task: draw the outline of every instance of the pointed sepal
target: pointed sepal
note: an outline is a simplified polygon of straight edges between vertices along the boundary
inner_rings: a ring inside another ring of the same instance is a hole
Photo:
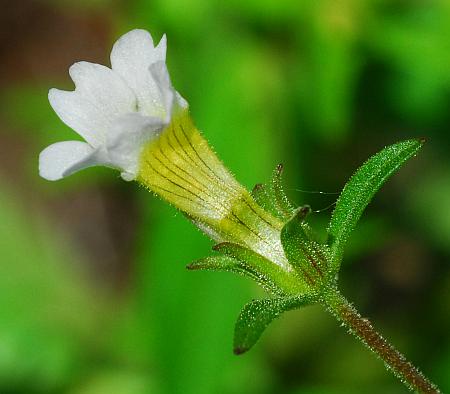
[[[281,231],[281,241],[285,254],[291,265],[297,268],[305,278],[306,282],[311,286],[315,287],[323,283],[323,279],[327,276],[327,269],[329,252],[327,246],[316,241],[311,229],[304,219],[310,211],[310,206],[305,206],[299,208],[291,218],[286,223]]]
[[[295,206],[291,203],[283,189],[282,182],[283,165],[279,164],[274,171],[271,181],[268,186],[260,183],[255,186],[251,193],[256,202],[267,211],[279,219],[284,221],[291,217],[295,211]]]
[[[245,305],[240,314],[235,325],[234,342],[234,353],[238,355],[244,353],[253,347],[269,324],[284,312],[313,304],[317,301],[313,296],[304,295],[302,296],[294,296],[255,300]]]
[[[273,175],[272,180],[272,188],[275,199],[277,205],[279,210],[283,213],[284,217],[291,217],[295,213],[296,207],[292,204],[284,191],[282,181],[283,165],[279,164],[276,168]]]

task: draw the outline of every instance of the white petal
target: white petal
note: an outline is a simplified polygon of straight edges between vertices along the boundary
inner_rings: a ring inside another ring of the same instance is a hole
[[[174,90],[171,83],[169,74],[166,65],[163,61],[158,61],[150,66],[149,70],[153,78],[157,85],[159,92],[164,108],[165,113],[164,120],[166,123],[170,123],[174,98]]]
[[[86,62],[79,62],[71,66],[69,73],[76,86],[75,91],[65,91],[54,89],[49,90],[49,100],[51,105],[63,122],[73,129],[95,148],[104,143],[106,135],[116,117],[136,110],[136,98],[132,91],[121,78],[110,69],[102,65]]]
[[[83,161],[93,153],[94,149],[86,143],[79,141],[65,141],[53,144],[49,146],[40,153],[39,160],[39,172],[41,177],[51,181],[58,180],[67,175],[66,170]]]
[[[67,169],[63,174],[64,177],[68,176],[83,169],[90,167],[99,165],[114,168],[118,168],[115,164],[111,162],[107,153],[103,146],[99,148],[96,148],[93,152],[84,158]]]
[[[113,47],[111,54],[111,61],[112,69],[120,75],[134,92],[138,100],[139,110],[142,114],[150,116],[161,116],[163,108],[162,100],[157,85],[149,71],[149,67],[153,64],[159,61],[165,61],[166,41],[165,35],[155,49],[150,33],[144,30],[136,29],[127,33],[117,40]]]
[[[122,169],[122,177],[126,180],[131,180],[135,178],[138,171],[140,154],[145,144],[158,136],[160,132],[167,124],[160,118],[143,116],[138,113],[130,113],[117,120],[115,125],[108,137],[106,147],[109,159],[115,167]]]
[[[164,61],[165,63],[166,57],[167,43],[167,39],[166,34],[163,34],[163,35],[160,41],[156,47],[155,46],[156,57],[157,61]]]
[[[180,108],[184,109],[188,108],[188,102],[177,92],[175,92],[175,100],[177,104]]]

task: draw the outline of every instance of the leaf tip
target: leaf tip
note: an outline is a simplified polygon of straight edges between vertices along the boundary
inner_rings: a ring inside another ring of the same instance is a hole
[[[264,190],[264,185],[261,183],[257,183],[252,190],[252,193],[258,192],[262,190],[263,188]]]
[[[311,209],[310,205],[303,205],[296,210],[295,215],[296,219],[302,221],[311,213]]]
[[[212,250],[215,251],[222,251],[220,250],[224,247],[224,243],[222,243],[224,242],[213,245]]]
[[[209,268],[209,266],[207,262],[207,259],[203,259],[195,261],[194,261],[188,264],[187,264],[185,268],[190,271],[197,271],[207,269]]]
[[[228,242],[226,241],[214,245],[212,248],[213,251],[221,252],[228,247],[234,245],[232,242]]]
[[[242,346],[236,346],[235,348],[234,346],[233,353],[236,355],[241,355],[245,353],[250,349]]]

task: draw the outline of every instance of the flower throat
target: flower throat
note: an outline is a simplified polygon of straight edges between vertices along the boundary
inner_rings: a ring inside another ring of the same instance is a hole
[[[280,240],[282,222],[261,208],[246,189],[239,184],[221,162],[193,123],[187,109],[173,116],[171,124],[163,130],[159,137],[151,142],[144,148],[140,158],[140,171],[136,180],[182,211],[201,229],[217,242],[233,242],[250,247],[289,272],[290,268],[283,251]]]

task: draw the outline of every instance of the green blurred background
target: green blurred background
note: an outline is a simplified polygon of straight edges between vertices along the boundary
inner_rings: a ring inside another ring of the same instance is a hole
[[[190,103],[192,115],[223,160],[247,187],[267,179],[277,162],[286,164],[286,186],[293,201],[321,210],[334,202],[338,195],[307,193],[303,191],[339,192],[355,168],[383,146],[409,137],[424,136],[429,140],[422,152],[386,185],[371,204],[354,235],[340,275],[342,291],[380,330],[446,392],[450,390],[450,68],[450,2],[446,0],[224,0],[1,0],[0,23],[0,393],[136,394],[147,393],[217,394],[258,393],[316,394],[327,393],[407,393],[406,389],[379,362],[318,306],[288,313],[272,325],[251,353],[236,358],[231,352],[234,321],[244,302],[263,295],[252,282],[226,273],[188,273],[184,265],[210,253],[211,242],[171,208],[132,183],[123,182],[117,173],[103,168],[90,169],[54,184],[37,177],[37,153],[51,143],[76,137],[53,113],[46,98],[49,87],[73,89],[67,70],[74,61],[85,60],[107,64],[111,45],[119,35],[135,27],[146,28],[158,41],[164,32],[168,35],[168,63],[174,85]],[[323,231],[333,208],[312,215],[315,225]]]

